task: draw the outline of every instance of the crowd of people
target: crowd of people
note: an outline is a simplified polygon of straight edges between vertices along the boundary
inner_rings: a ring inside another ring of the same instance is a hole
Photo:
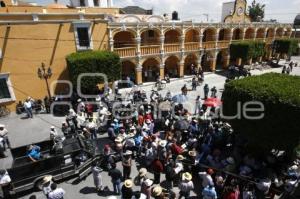
[[[180,103],[175,104],[174,110],[169,110],[158,118],[156,109],[160,105],[146,101],[137,108],[133,103],[128,106],[133,108],[129,117],[123,117],[122,110],[113,113],[109,106],[104,105],[108,102],[101,99],[95,100],[98,104],[96,108],[86,104],[81,99],[77,100],[77,111],[70,109],[61,128],[65,139],[78,135],[86,139],[97,139],[100,131],[104,129],[111,142],[106,144],[103,148],[103,159],[99,162],[92,162],[92,172],[95,188],[99,192],[108,192],[108,182],[103,181],[103,172],[107,172],[111,179],[114,195],[119,195],[124,199],[139,198],[154,199],[175,198],[189,198],[193,196],[206,199],[233,199],[272,198],[278,194],[290,195],[298,184],[300,173],[300,159],[286,160],[284,155],[279,155],[275,150],[263,157],[257,157],[246,148],[246,140],[237,135],[229,123],[221,118],[209,115],[204,117],[212,109],[202,104],[202,99],[213,98],[217,98],[217,90],[215,86],[210,89],[206,83],[203,90],[204,95],[197,95],[195,112],[191,113]],[[51,199],[63,198],[67,193],[53,182],[51,176],[45,176],[43,186],[45,197]],[[31,145],[27,154],[32,161],[39,159],[38,146]],[[6,170],[0,171],[0,184],[4,190],[10,182]],[[2,124],[0,130],[2,141],[1,143],[9,145],[9,140],[5,138],[7,132]],[[50,138],[56,142],[58,134],[54,127],[50,128]],[[181,96],[186,96],[188,92],[185,84],[182,88]],[[131,175],[135,166],[138,171],[138,176]]]

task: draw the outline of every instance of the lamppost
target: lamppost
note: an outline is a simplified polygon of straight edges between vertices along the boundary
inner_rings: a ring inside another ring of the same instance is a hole
[[[52,75],[52,71],[50,67],[48,67],[47,71],[45,65],[42,61],[41,65],[40,69],[39,67],[37,73],[39,78],[42,79],[44,79],[46,83],[47,89],[49,100],[51,100],[51,95],[48,82],[48,79],[50,79]]]

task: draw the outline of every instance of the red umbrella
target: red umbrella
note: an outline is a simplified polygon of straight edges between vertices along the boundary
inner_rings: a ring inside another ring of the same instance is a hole
[[[216,98],[208,98],[204,101],[204,105],[208,106],[209,107],[217,107],[221,105],[222,105],[222,101],[220,99]]]

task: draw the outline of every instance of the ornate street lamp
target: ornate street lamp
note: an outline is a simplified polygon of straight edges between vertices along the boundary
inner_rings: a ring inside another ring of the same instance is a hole
[[[52,71],[50,67],[48,67],[47,71],[44,63],[41,63],[41,67],[39,68],[38,69],[37,73],[39,78],[42,79],[44,79],[46,83],[47,89],[49,100],[51,99],[51,95],[48,82],[48,79],[50,79],[52,75]]]

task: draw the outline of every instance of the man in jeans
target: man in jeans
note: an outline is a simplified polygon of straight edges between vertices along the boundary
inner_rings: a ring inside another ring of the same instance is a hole
[[[112,168],[109,172],[110,173],[108,173],[112,180],[114,192],[115,194],[120,195],[121,191],[121,184],[120,186],[121,182],[122,174],[120,170],[116,168],[116,165],[114,164],[113,163]]]
[[[32,108],[32,104],[30,100],[30,98],[28,98],[24,103],[24,107],[27,114],[28,118],[33,118]]]

